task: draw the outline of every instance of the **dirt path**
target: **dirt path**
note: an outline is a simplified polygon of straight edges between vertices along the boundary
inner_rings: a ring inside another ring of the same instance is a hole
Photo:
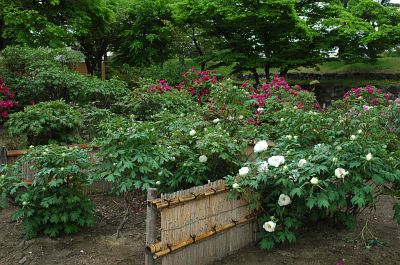
[[[212,265],[290,265],[294,264],[299,265],[335,265],[341,262],[346,265],[400,265],[400,225],[394,224],[392,207],[394,200],[388,197],[382,197],[378,204],[377,211],[372,213],[366,210],[359,219],[357,227],[355,231],[349,231],[345,230],[339,231],[335,230],[324,224],[320,224],[312,229],[308,229],[302,232],[296,243],[287,245],[282,245],[270,252],[262,251],[256,246],[245,249],[240,252]],[[359,234],[367,219],[369,228],[383,245],[373,247],[369,251],[361,244]]]
[[[86,230],[72,236],[67,236],[53,240],[42,237],[24,243],[20,224],[10,222],[10,216],[15,209],[9,205],[0,216],[0,265],[26,264],[33,265],[53,265],[57,264],[80,265],[143,265],[145,232],[145,211],[142,197],[136,200],[134,210],[128,222],[119,239],[115,239],[114,234],[123,213],[123,201],[117,197],[97,195],[91,198],[99,206],[96,213],[98,217],[98,224],[96,228]],[[258,246],[250,247],[212,265],[293,265],[335,265],[341,261],[346,265],[400,265],[400,226],[392,222],[392,199],[384,197],[380,200],[377,211],[371,214],[366,211],[359,220],[357,231],[337,231],[323,224],[318,225],[311,229],[303,231],[295,244],[283,245],[269,252],[259,250]],[[354,242],[367,217],[369,221],[369,227],[383,245],[374,247],[370,250],[366,250],[360,243]]]

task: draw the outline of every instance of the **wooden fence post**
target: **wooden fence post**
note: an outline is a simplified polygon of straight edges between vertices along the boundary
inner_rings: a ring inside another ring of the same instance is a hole
[[[0,149],[0,164],[7,164],[7,148],[3,146],[1,146]]]
[[[157,189],[155,188],[149,188],[147,192],[147,205],[146,226],[146,246],[152,243],[155,243],[157,239],[157,226],[156,222],[157,218],[157,209],[154,208],[149,202],[157,198]],[[145,255],[145,265],[153,265],[156,263],[155,262],[151,253],[146,252]]]

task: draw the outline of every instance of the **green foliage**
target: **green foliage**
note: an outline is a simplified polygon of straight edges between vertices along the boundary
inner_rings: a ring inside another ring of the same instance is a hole
[[[110,119],[114,118],[117,115],[107,109],[98,108],[91,105],[84,105],[82,106],[74,106],[74,110],[75,109],[81,113],[83,121],[82,126],[79,130],[79,135],[83,138],[85,142],[92,142],[93,138],[97,137],[99,132],[100,124]]]
[[[135,0],[130,3],[116,26],[117,37],[114,44],[117,55],[115,60],[134,66],[148,66],[154,63],[162,63],[169,59],[171,52],[169,44],[171,43],[172,37],[170,23],[170,12],[168,7],[166,1],[154,0]]]
[[[6,124],[10,136],[25,136],[29,144],[46,144],[50,142],[69,143],[76,142],[77,138],[76,137],[78,131],[83,125],[82,115],[63,101],[59,100],[55,101],[51,101],[39,103],[35,105],[25,107],[24,111],[12,114]]]
[[[31,163],[32,168],[35,172],[33,182],[30,186],[11,176],[4,176],[0,181],[0,189],[3,195],[11,195],[15,197],[15,202],[20,208],[11,216],[15,220],[22,220],[25,236],[28,240],[42,233],[47,236],[51,237],[55,237],[64,233],[68,234],[76,232],[85,227],[90,227],[95,224],[94,211],[94,206],[82,190],[82,186],[88,183],[88,179],[85,171],[89,166],[89,162],[87,152],[80,149],[63,147],[54,145],[31,148],[28,153],[18,160],[15,169],[27,162]],[[16,171],[12,174],[17,175]]]
[[[148,121],[140,121],[124,119],[113,120],[104,125],[104,134],[97,143],[101,147],[99,154],[101,165],[99,176],[115,184],[116,191],[120,193],[128,192],[134,189],[151,187],[157,183],[161,184],[160,188],[164,191],[172,191],[205,183],[209,180],[215,180],[237,170],[237,162],[242,160],[244,156],[243,151],[246,143],[237,141],[233,133],[239,126],[229,127],[223,123],[212,123],[202,119],[200,115],[187,113],[177,114],[172,113],[167,110],[162,110],[153,116],[154,120]]]

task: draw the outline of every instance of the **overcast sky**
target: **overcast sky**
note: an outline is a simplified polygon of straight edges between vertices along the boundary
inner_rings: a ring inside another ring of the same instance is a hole
[[[392,3],[400,3],[400,0],[391,0]]]

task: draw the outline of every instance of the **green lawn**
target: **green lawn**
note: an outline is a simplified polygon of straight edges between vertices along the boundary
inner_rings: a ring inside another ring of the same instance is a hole
[[[381,58],[375,63],[363,63],[345,64],[342,62],[329,62],[322,64],[317,67],[311,68],[300,67],[296,70],[292,70],[291,72],[314,73],[318,73],[322,74],[327,73],[356,73],[354,72],[361,73],[400,73],[400,57],[384,57],[386,58]]]

